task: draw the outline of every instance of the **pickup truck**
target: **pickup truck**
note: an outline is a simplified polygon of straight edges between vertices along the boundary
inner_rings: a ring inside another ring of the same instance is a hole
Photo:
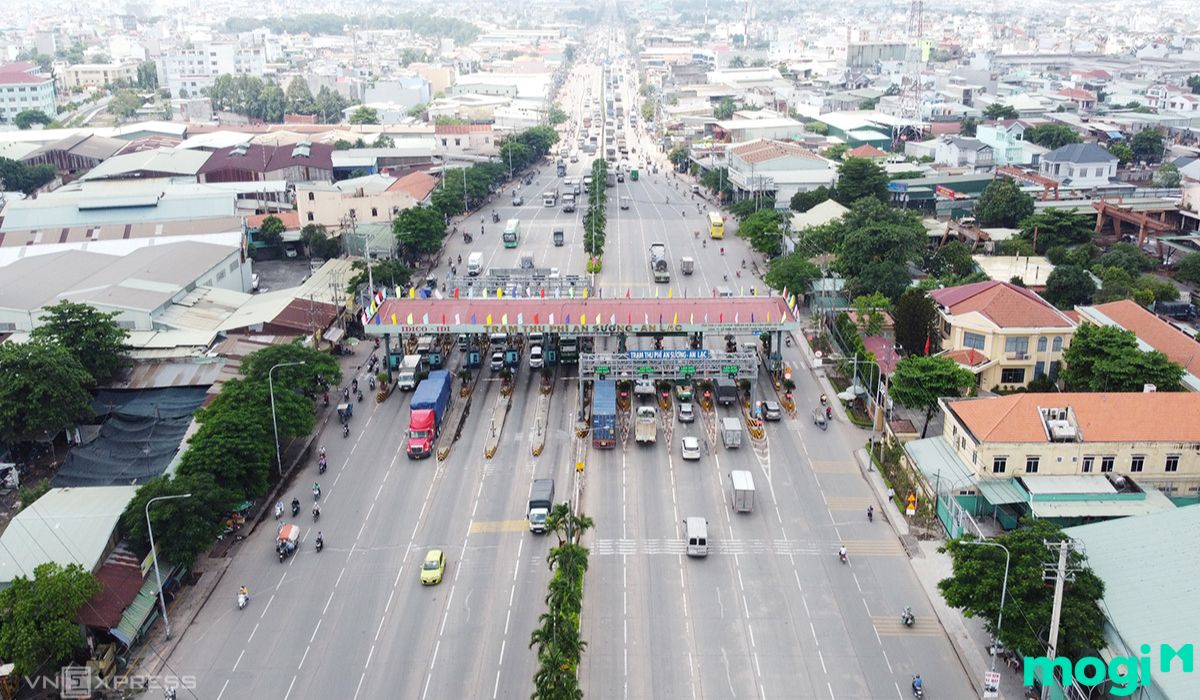
[[[635,439],[638,444],[652,444],[656,442],[657,430],[657,409],[651,406],[642,406],[637,409],[635,420]]]

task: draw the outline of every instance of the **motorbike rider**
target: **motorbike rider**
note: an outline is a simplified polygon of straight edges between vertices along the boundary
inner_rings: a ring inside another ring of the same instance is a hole
[[[248,588],[244,585],[242,585],[239,591],[240,595],[244,597],[249,601],[249,595]]]
[[[920,675],[914,675],[912,682],[912,687],[914,691],[921,691],[923,688],[923,682]]]
[[[869,521],[873,521],[873,505],[868,505],[867,512],[867,516]]]
[[[314,503],[312,509],[312,514],[315,519],[319,518],[320,514],[320,508],[319,503]]]
[[[343,435],[344,437],[348,437],[349,433],[349,426],[347,425],[343,425]]]
[[[300,503],[298,497],[294,497],[291,504],[293,515],[299,511]]]
[[[725,252],[724,248],[722,246],[720,249],[720,255],[723,256],[724,256]]]
[[[702,242],[702,247],[705,248],[707,247],[707,239],[704,239]]]
[[[906,606],[902,614],[902,621],[907,624],[911,624],[914,619],[914,615],[912,611],[911,606]]]
[[[275,516],[277,519],[283,515],[284,510],[284,506],[282,500],[279,500],[275,505]]]
[[[847,559],[847,551],[846,546],[842,545],[839,551],[839,557],[844,563]]]
[[[319,498],[321,493],[321,489],[319,483],[315,482],[312,489],[313,493],[315,499]]]

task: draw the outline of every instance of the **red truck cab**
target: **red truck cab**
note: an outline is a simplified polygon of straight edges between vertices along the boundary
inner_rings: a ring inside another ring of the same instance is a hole
[[[411,411],[407,448],[407,453],[410,458],[422,458],[427,457],[431,454],[435,433],[435,412],[431,409],[421,409]]]

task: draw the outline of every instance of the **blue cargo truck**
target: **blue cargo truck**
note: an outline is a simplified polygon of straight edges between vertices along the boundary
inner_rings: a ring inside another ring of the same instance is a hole
[[[615,448],[616,426],[616,384],[614,380],[598,380],[594,382],[592,410],[592,432],[593,446],[597,448]]]
[[[430,371],[430,375],[418,385],[412,397],[410,407],[410,423],[406,451],[410,459],[420,459],[432,455],[434,443],[440,431],[443,418],[450,399],[451,375],[445,370]]]

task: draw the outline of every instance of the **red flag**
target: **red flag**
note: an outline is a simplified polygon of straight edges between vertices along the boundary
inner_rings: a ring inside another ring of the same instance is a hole
[[[444,313],[443,312],[441,319],[442,319],[441,322],[442,325],[446,325],[446,317]]]
[[[927,337],[924,348],[924,354],[928,356],[930,349],[930,339],[931,341],[930,335],[927,334]]]
[[[969,365],[973,366],[975,361],[975,349],[972,347],[969,354]]]
[[[541,298],[545,298],[545,289],[543,288],[540,289],[540,294]]]
[[[455,288],[454,293],[454,299],[457,300],[459,299],[459,288]]]
[[[534,315],[533,321],[534,325],[538,325],[539,323],[539,314],[535,312]]]
[[[719,323],[723,323],[723,312],[719,314]]]
[[[629,289],[627,289],[626,296],[627,299],[629,299],[631,295],[631,290]]]

